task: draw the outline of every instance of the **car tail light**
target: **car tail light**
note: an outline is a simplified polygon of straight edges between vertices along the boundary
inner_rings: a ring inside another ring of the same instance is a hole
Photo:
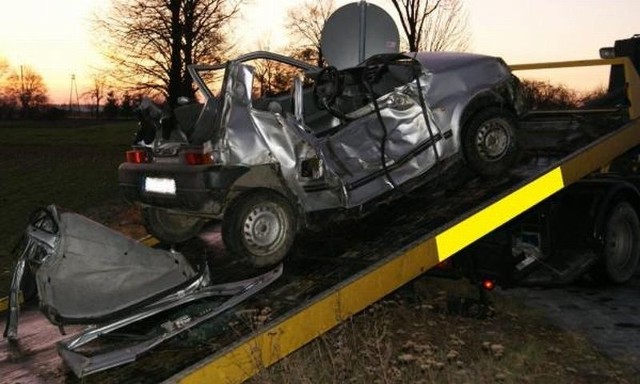
[[[191,165],[197,165],[212,164],[214,161],[211,153],[204,153],[200,151],[186,151],[183,153],[186,164]]]
[[[149,161],[149,158],[147,152],[143,150],[131,150],[126,152],[126,161],[130,163],[140,164],[141,163],[145,163]]]

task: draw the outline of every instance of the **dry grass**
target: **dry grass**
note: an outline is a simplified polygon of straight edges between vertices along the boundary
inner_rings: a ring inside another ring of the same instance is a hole
[[[53,203],[74,211],[81,212],[109,201],[119,201],[117,181],[117,167],[124,159],[124,153],[129,147],[136,126],[134,122],[123,122],[96,124],[95,122],[65,120],[52,124],[45,122],[0,122],[0,202],[4,208],[0,217],[0,297],[7,293],[14,257],[11,253],[13,247],[19,240],[27,224],[29,215],[37,208]]]
[[[493,293],[493,306],[485,318],[471,317],[453,313],[452,308],[460,309],[458,295],[472,296],[476,293],[467,283],[423,278],[413,283],[413,291],[403,290],[376,304],[272,367],[259,373],[250,383],[496,383],[629,383],[640,382],[630,369],[594,351],[583,338],[548,326],[539,314]]]

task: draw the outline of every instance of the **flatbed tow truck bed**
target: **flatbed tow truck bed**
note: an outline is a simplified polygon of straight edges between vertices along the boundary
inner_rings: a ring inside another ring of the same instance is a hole
[[[623,153],[640,144],[640,123],[636,100],[640,101],[640,83],[635,70],[626,77],[630,81],[631,120],[618,127],[608,127],[589,142],[579,141],[566,143],[551,156],[529,156],[506,176],[489,180],[470,179],[453,190],[438,193],[433,187],[412,191],[404,198],[351,226],[347,224],[319,234],[304,236],[286,261],[283,276],[255,296],[224,314],[157,348],[133,363],[83,378],[82,382],[118,383],[135,382],[234,383],[248,379],[261,369],[274,363],[438,264],[473,242],[565,187],[604,166]],[[80,382],[56,354],[56,342],[64,338],[34,307],[22,310],[20,337],[16,343],[0,340],[0,382]],[[197,240],[179,250],[184,253],[205,251],[212,256],[212,275],[230,277],[242,272],[236,266],[225,263],[216,246],[207,249]],[[595,65],[623,64],[633,71],[627,59],[594,60]]]

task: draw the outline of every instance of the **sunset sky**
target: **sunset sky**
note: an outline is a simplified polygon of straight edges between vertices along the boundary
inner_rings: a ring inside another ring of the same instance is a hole
[[[469,27],[471,34],[471,51],[503,57],[510,64],[533,62],[597,58],[599,47],[609,46],[617,39],[629,37],[639,32],[640,0],[463,0],[469,16]],[[96,37],[91,32],[90,18],[93,12],[104,12],[110,0],[29,0],[13,1],[3,0],[3,9],[0,15],[0,57],[7,59],[12,66],[30,65],[43,75],[53,102],[64,103],[68,102],[71,74],[76,74],[80,94],[88,89],[91,75],[105,64],[93,47]],[[243,51],[255,49],[259,40],[268,37],[273,51],[285,45],[286,34],[282,28],[288,8],[299,4],[302,0],[250,0],[244,8],[243,17],[237,21],[234,37]],[[559,73],[546,73],[538,76],[584,89],[605,83],[606,69],[574,72],[565,70]],[[370,0],[372,4],[383,5],[391,11],[389,0]],[[335,0],[339,6],[353,1]]]

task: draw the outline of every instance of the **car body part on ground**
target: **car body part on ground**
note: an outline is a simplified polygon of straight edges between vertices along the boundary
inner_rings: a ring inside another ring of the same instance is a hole
[[[17,314],[16,292],[20,290],[21,276],[25,268],[29,268],[35,277],[41,309],[51,322],[58,325],[99,322],[145,305],[167,295],[171,290],[179,290],[198,282],[206,284],[206,266],[204,262],[195,269],[180,253],[147,247],[117,232],[78,214],[67,212],[60,213],[54,205],[34,212],[31,218],[22,243],[19,267],[15,270],[11,288],[12,296],[11,309]],[[17,322],[9,322],[7,326],[7,336],[15,337],[17,329]]]
[[[281,276],[282,272],[282,264],[272,270],[259,276],[236,282],[212,285],[201,285],[191,292],[179,291],[143,308],[136,313],[109,323],[92,327],[79,335],[58,344],[58,351],[62,358],[78,377],[81,377],[132,362],[155,347],[229,310],[259,292]],[[129,339],[127,344],[115,349],[109,344],[101,350],[92,349],[90,353],[84,354],[77,350],[100,338],[108,338],[109,334],[162,313],[180,309],[180,315],[166,315],[153,327],[146,323],[143,330],[136,334],[128,333],[124,336],[120,335],[119,339]],[[206,299],[210,301],[184,308],[186,304],[201,302]],[[225,298],[221,301],[212,301],[212,298]]]
[[[200,92],[200,100],[158,116],[157,107],[146,104],[138,140],[119,170],[120,189],[129,200],[141,203],[145,209],[149,231],[165,242],[173,243],[196,233],[205,219],[223,219],[223,227],[232,224],[223,233],[227,243],[238,258],[255,267],[276,263],[287,254],[297,231],[371,213],[380,205],[434,179],[463,162],[482,175],[493,176],[504,172],[514,163],[518,152],[518,130],[516,117],[522,114],[523,108],[519,81],[500,58],[461,53],[378,54],[356,66],[339,70],[335,67],[317,68],[291,58],[267,52],[252,52],[222,65],[193,65],[188,69]],[[283,229],[284,241],[277,235],[263,237],[271,243],[262,245],[274,251],[266,254],[255,247],[255,236],[249,236],[236,225],[243,210],[233,209],[251,193],[278,197],[278,211],[287,214],[273,215],[270,228]],[[270,61],[276,70],[288,76],[281,89],[267,90],[257,82],[256,66],[265,61]]]
[[[26,269],[32,270],[37,286],[37,294],[40,308],[50,322],[61,327],[70,324],[93,324],[83,333],[59,344],[58,350],[61,356],[79,377],[134,361],[138,356],[185,331],[222,313],[249,298],[274,281],[282,274],[282,265],[259,276],[238,281],[212,285],[208,263],[204,257],[199,257],[194,267],[180,252],[149,247],[76,213],[60,212],[54,205],[34,212],[19,249],[19,260],[13,274],[8,314],[4,336],[12,341],[18,338],[19,307],[18,296]],[[110,347],[105,351],[94,347],[90,356],[76,350],[113,332],[179,308],[186,311],[193,302],[198,302],[197,312],[170,320],[167,314],[154,330],[148,323],[141,334],[124,336],[130,343],[118,349]]]

